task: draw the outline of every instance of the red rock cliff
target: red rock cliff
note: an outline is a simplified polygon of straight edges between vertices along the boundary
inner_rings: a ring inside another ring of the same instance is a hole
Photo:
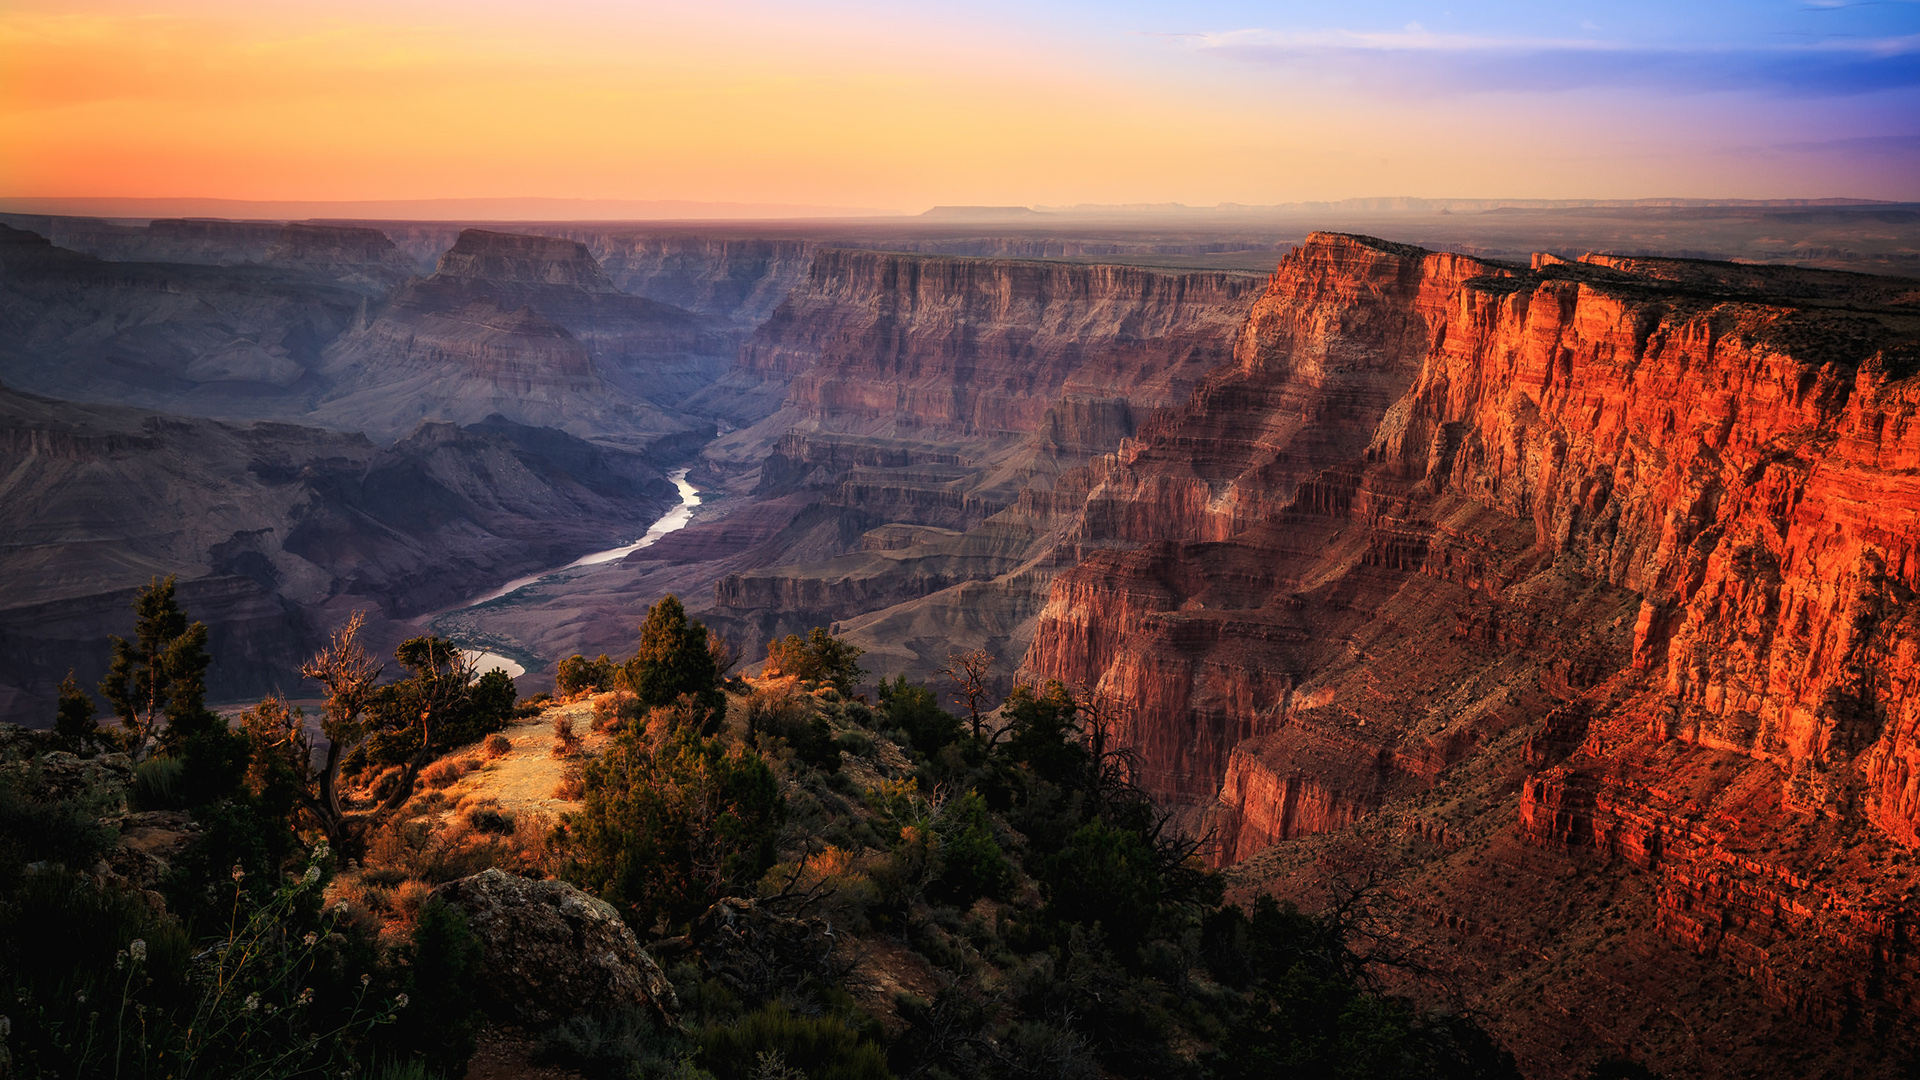
[[[1919,290],[1910,282],[1813,271],[1599,257],[1526,269],[1322,233],[1281,261],[1226,366],[1100,465],[1074,533],[1083,558],[1056,578],[1025,663],[1026,673],[1096,688],[1118,704],[1145,783],[1165,798],[1210,810],[1228,862],[1282,840],[1349,826],[1427,793],[1480,784],[1450,835],[1506,836],[1559,850],[1608,852],[1652,872],[1663,939],[1725,960],[1801,1018],[1835,1030],[1912,1014],[1915,964],[1903,849],[1920,841],[1920,707],[1915,706],[1920,525]],[[1483,885],[1448,898],[1450,925],[1480,925],[1504,901]]]

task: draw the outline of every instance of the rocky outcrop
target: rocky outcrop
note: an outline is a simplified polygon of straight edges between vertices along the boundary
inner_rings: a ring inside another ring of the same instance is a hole
[[[612,906],[564,882],[531,880],[492,869],[436,887],[432,896],[461,910],[482,951],[479,987],[484,1008],[499,1021],[534,1026],[620,1007],[646,1009],[666,1027],[677,1027],[679,1007],[672,984]]]
[[[1458,810],[1414,865],[1442,934],[1497,923],[1518,902],[1471,865],[1509,840],[1622,861],[1650,875],[1656,940],[1730,965],[1767,999],[1825,1030],[1884,1029],[1920,1002],[1900,851],[1916,843],[1913,604],[1920,491],[1910,483],[1920,302],[1910,283],[1825,272],[1605,257],[1514,266],[1322,233],[1283,260],[1225,365],[1183,405],[1148,418],[1133,441],[1089,469],[1090,490],[1067,539],[1080,561],[1055,579],[1025,662],[1026,674],[1092,687],[1113,703],[1148,788],[1211,818],[1224,862],[1248,858],[1269,844],[1334,829],[1369,837],[1372,817],[1425,801]],[[1656,976],[1610,974],[1649,995],[1686,995]],[[1576,960],[1588,932],[1575,922],[1550,956]],[[1542,1044],[1529,1046],[1539,1068],[1573,1067]],[[1499,960],[1467,980],[1493,992]],[[1576,1045],[1594,1034],[1572,1019],[1563,1032]]]

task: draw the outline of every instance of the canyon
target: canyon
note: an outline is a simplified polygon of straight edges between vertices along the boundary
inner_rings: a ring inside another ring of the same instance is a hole
[[[0,708],[32,719],[76,655],[89,682],[138,585],[177,572],[186,608],[214,628],[216,696],[235,701],[290,683],[297,660],[353,607],[372,607],[382,645],[428,628],[527,662],[533,690],[565,654],[630,651],[637,615],[667,591],[755,660],[772,637],[825,625],[862,648],[870,672],[934,682],[952,652],[981,647],[996,657],[996,689],[1055,678],[1098,703],[1134,775],[1205,848],[1239,899],[1268,891],[1313,907],[1343,883],[1362,882],[1392,947],[1418,959],[1393,984],[1423,1003],[1473,1009],[1535,1076],[1576,1075],[1600,1055],[1642,1059],[1668,1075],[1897,1074],[1920,996],[1912,901],[1920,827],[1920,711],[1910,704],[1920,566],[1920,281],[1834,270],[1896,255],[1755,265],[1673,257],[1750,251],[1715,238],[1762,231],[1805,256],[1845,209],[1709,213],[1711,230],[1656,254],[1586,254],[1567,245],[1596,233],[1633,252],[1681,215],[1492,216],[1459,224],[1442,251],[1342,232],[960,223],[689,226],[11,221],[0,241],[0,490],[9,512]],[[636,538],[676,498],[665,473],[682,467],[702,493],[692,522],[644,549],[468,608],[488,587]],[[1894,229],[1904,208],[1864,208]]]

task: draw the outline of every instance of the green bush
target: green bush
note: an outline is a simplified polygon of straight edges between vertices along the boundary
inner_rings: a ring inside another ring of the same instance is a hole
[[[564,1067],[581,1073],[591,1080],[624,1080],[631,1076],[657,1076],[670,1074],[688,1053],[684,1037],[660,1031],[649,1015],[639,1009],[627,1008],[611,1012],[568,1018],[542,1035],[533,1058],[539,1063]]]
[[[797,1070],[810,1080],[891,1080],[885,1053],[842,1021],[829,1017],[812,1018],[794,1015],[784,1004],[772,1003],[732,1024],[710,1026],[701,1033],[699,1062],[720,1080],[751,1080],[771,1066]]]
[[[625,665],[624,680],[645,707],[670,705],[682,695],[691,695],[708,714],[724,715],[724,695],[718,690],[719,674],[704,625],[688,619],[683,606],[676,596],[669,594],[652,607],[641,627],[641,639],[635,656]]]
[[[560,661],[556,668],[555,693],[563,698],[586,692],[603,692],[613,688],[618,666],[609,656],[603,653],[591,660],[580,654],[575,654]]]
[[[981,897],[1004,898],[1015,872],[996,839],[984,800],[977,792],[969,792],[943,806],[934,827],[939,842],[937,850],[937,872],[928,887],[929,899],[965,908]]]
[[[50,863],[77,869],[89,868],[113,847],[119,836],[116,829],[99,821],[118,801],[117,791],[105,788],[86,789],[57,797],[37,762],[0,766],[0,882],[16,881],[29,863]]]
[[[477,1035],[483,1019],[476,1002],[475,991],[481,948],[469,930],[463,912],[436,899],[428,899],[417,916],[409,954],[408,1006],[398,1014],[391,1033],[382,1041],[401,1054],[422,1061],[433,1071],[449,1077],[463,1076],[477,1045]]]
[[[814,627],[805,638],[792,634],[770,642],[765,674],[791,676],[802,680],[834,688],[841,696],[850,696],[854,688],[868,673],[856,663],[864,651],[831,635],[824,627]]]
[[[838,770],[841,764],[840,749],[836,744],[829,724],[802,696],[760,693],[752,696],[747,703],[746,718],[749,732],[757,736],[776,737],[785,740],[798,760],[810,766],[830,773]]]
[[[729,753],[723,743],[683,727],[656,750],[649,746],[644,732],[631,727],[619,734],[600,757],[585,767],[584,809],[568,817],[574,880],[622,909],[636,927],[685,923],[724,895],[745,894],[774,862],[777,825],[785,816],[785,802],[773,774],[759,755],[744,749]]]
[[[880,700],[889,720],[908,736],[914,749],[931,756],[959,738],[963,732],[962,721],[942,708],[934,691],[926,686],[910,684],[902,673],[891,682],[883,679],[878,686]]]

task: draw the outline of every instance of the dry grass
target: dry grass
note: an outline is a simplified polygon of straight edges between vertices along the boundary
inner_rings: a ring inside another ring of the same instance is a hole
[[[488,759],[498,759],[512,750],[512,743],[507,737],[499,733],[495,733],[488,736],[482,745],[482,751]]]
[[[456,782],[468,773],[480,768],[480,762],[472,757],[443,759],[426,768],[420,775],[420,779],[427,787],[436,789],[445,788]]]

